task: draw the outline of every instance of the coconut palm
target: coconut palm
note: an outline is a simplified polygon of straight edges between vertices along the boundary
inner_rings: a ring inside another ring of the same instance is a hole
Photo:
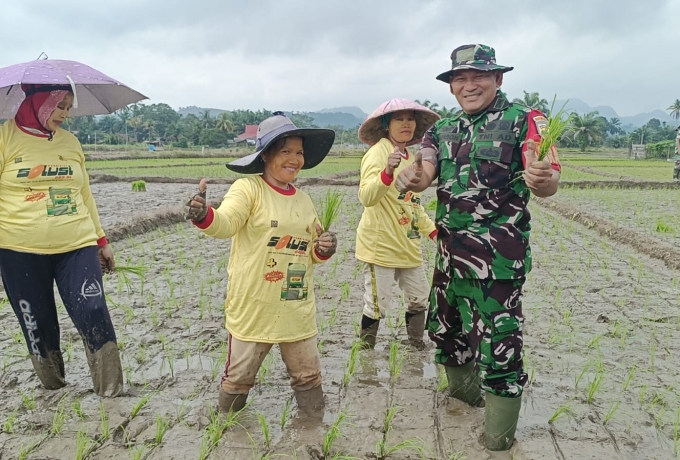
[[[676,99],[674,103],[666,109],[670,111],[671,111],[670,115],[677,120],[680,118],[680,99]]]
[[[608,130],[611,135],[615,135],[623,132],[620,119],[616,117],[613,117],[609,120],[608,125]]]
[[[580,147],[581,152],[584,152],[586,148],[594,143],[602,140],[603,132],[602,120],[597,111],[592,111],[582,116],[576,113],[572,113],[569,131],[564,135],[572,137],[577,142]]]
[[[523,91],[525,97],[521,98],[517,98],[513,99],[513,102],[522,104],[528,107],[536,109],[546,113],[548,112],[548,101],[540,97],[538,92],[531,92]]]
[[[233,133],[235,128],[234,122],[233,122],[229,113],[223,111],[217,118],[215,126],[218,130],[228,133]]]
[[[204,111],[199,113],[199,118],[201,122],[202,127],[207,128],[211,128],[213,124],[213,119],[210,114],[210,110],[206,110]]]

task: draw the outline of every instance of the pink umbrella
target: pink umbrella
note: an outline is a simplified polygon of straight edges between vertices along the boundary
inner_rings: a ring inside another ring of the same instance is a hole
[[[108,114],[128,105],[143,100],[145,96],[110,77],[88,66],[75,61],[57,60],[44,59],[0,68],[0,119],[8,119],[14,116],[24,96],[20,84],[66,85],[71,87],[75,95],[76,103],[70,112],[71,116],[93,115]]]
[[[381,116],[386,114],[404,110],[411,110],[415,112],[416,125],[413,140],[406,145],[413,145],[419,143],[425,133],[435,122],[441,118],[437,113],[418,103],[407,99],[400,99],[396,98],[383,103],[375,110],[370,115],[362,124],[358,133],[360,139],[365,143],[369,145],[373,145],[388,134],[382,125]]]

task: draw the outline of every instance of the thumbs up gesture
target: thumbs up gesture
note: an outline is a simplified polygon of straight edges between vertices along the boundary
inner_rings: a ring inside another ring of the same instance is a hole
[[[198,222],[204,220],[208,212],[207,203],[207,181],[205,178],[200,181],[198,189],[198,193],[193,196],[186,204],[186,218]]]
[[[415,157],[415,162],[400,172],[396,179],[395,186],[400,192],[404,192],[412,190],[415,186],[419,185],[423,172],[422,153],[418,152]]]

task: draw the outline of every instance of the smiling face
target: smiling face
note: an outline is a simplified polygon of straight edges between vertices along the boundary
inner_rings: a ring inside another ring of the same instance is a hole
[[[264,177],[269,183],[283,189],[287,189],[289,184],[295,179],[305,163],[303,145],[303,139],[300,137],[289,137],[276,142],[268,151],[263,154],[263,158],[265,166]]]
[[[476,114],[482,111],[488,107],[496,96],[497,89],[501,86],[503,78],[503,72],[483,71],[469,69],[456,71],[451,78],[450,83],[450,88],[451,92],[456,98],[463,111],[468,114]]]
[[[62,100],[62,101],[57,104],[57,106],[48,119],[45,124],[47,129],[52,132],[55,132],[67,118],[70,110],[73,106],[74,96],[72,93],[67,93]]]
[[[395,144],[406,144],[412,140],[416,127],[416,121],[414,112],[411,110],[401,110],[403,111],[394,112],[391,117],[388,126],[388,134],[391,141]]]

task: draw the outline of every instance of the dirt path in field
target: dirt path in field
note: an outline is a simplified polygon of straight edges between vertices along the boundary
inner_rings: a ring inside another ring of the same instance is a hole
[[[680,391],[677,357],[680,352],[680,279],[659,262],[558,214],[558,209],[534,205],[533,236],[534,270],[529,277],[524,298],[527,383],[515,447],[509,453],[488,453],[479,443],[485,413],[451,400],[440,390],[445,382],[442,372],[432,362],[433,349],[418,353],[397,345],[390,360],[390,343],[404,339],[403,302],[395,301],[387,319],[382,322],[376,351],[362,352],[354,362],[350,354],[362,308],[363,276],[354,258],[354,233],[361,211],[356,202],[357,187],[343,188],[346,198],[336,230],[339,236],[339,253],[315,270],[315,285],[326,407],[316,422],[298,415],[285,369],[276,347],[264,364],[246,410],[238,420],[219,419],[213,411],[227,351],[223,319],[230,240],[210,240],[175,214],[183,197],[195,188],[190,184],[154,184],[145,195],[121,189],[118,183],[93,184],[93,191],[110,236],[119,225],[129,225],[115,245],[118,264],[147,266],[145,279],[113,275],[104,280],[107,299],[118,336],[127,388],[124,396],[106,401],[93,395],[82,345],[62,306],[59,310],[68,386],[55,392],[42,389],[33,372],[11,308],[0,299],[0,458],[59,459],[258,459],[269,458],[321,460],[325,436],[342,414],[348,415],[330,446],[328,460],[337,454],[362,459],[416,459],[418,447],[428,459],[674,459],[678,441],[674,427]],[[431,242],[423,242],[425,265],[431,270],[435,249]],[[315,200],[319,200],[327,186],[305,186]],[[169,225],[139,235],[134,228],[151,229],[154,219]],[[209,187],[209,196],[219,200],[227,186]],[[135,224],[139,211],[146,213],[147,224]],[[433,199],[433,188],[424,193],[423,202]]]

